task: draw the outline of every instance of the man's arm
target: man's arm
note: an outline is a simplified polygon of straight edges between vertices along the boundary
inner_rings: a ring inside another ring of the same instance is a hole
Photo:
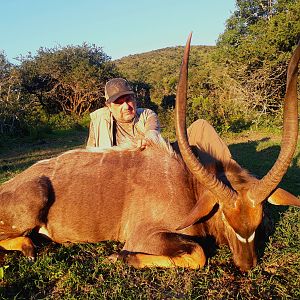
[[[143,112],[144,116],[144,132],[145,136],[144,139],[142,139],[138,141],[138,145],[141,149],[145,149],[148,145],[150,140],[151,141],[156,142],[159,140],[158,137],[160,134],[160,125],[157,114],[151,110],[146,108]]]
[[[160,125],[157,114],[151,110],[150,109],[146,109],[148,110],[145,110],[146,119],[145,124],[145,133],[146,135],[148,131],[154,130],[160,132]]]
[[[145,112],[145,137],[146,141],[148,139],[153,140],[157,138],[157,135],[159,135],[161,130],[160,125],[157,114],[151,110],[150,109],[146,109]]]

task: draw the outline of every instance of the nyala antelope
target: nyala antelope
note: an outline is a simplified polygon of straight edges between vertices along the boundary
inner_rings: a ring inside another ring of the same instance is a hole
[[[35,257],[33,242],[27,234],[32,231],[38,232],[58,243],[90,243],[108,240],[125,242],[121,252],[111,256],[111,260],[120,259],[137,268],[156,266],[198,268],[204,266],[206,259],[203,249],[194,237],[214,236],[218,244],[224,243],[229,245],[233,255],[233,260],[240,270],[245,271],[256,265],[255,233],[263,218],[263,202],[267,201],[276,205],[289,205],[300,206],[300,199],[277,187],[289,165],[296,147],[298,130],[297,95],[297,72],[300,53],[300,45],[295,50],[288,67],[286,91],[284,103],[284,123],[283,136],[280,154],[270,171],[260,180],[250,174],[233,160],[219,169],[217,164],[208,167],[201,164],[191,150],[187,140],[185,120],[186,107],[188,61],[191,36],[189,36],[184,54],[177,91],[176,110],[176,131],[180,154],[176,154],[167,143],[162,140],[157,144],[148,147],[142,151],[138,149],[118,151],[90,152],[83,149],[70,151],[51,159],[38,162],[26,170],[0,186],[0,248],[8,250],[18,250],[28,257]]]

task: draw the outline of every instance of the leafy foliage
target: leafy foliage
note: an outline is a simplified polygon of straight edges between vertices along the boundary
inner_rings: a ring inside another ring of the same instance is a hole
[[[39,101],[47,113],[55,113],[62,112],[76,114],[80,116],[94,107],[104,102],[104,85],[107,80],[117,75],[114,65],[100,47],[93,45],[84,44],[81,46],[74,46],[58,47],[50,49],[44,48],[39,49],[36,57],[32,57],[30,54],[26,57],[22,57],[20,69],[23,87],[26,92],[36,97]]]
[[[20,133],[26,131],[34,134],[40,130],[57,129],[61,121],[61,128],[70,128],[67,123],[76,125],[82,117],[91,111],[104,105],[104,83],[112,77],[121,76],[131,81],[136,92],[139,106],[151,108],[157,112],[164,127],[172,131],[172,113],[175,103],[176,88],[183,51],[183,47],[172,47],[129,56],[112,62],[102,49],[95,45],[83,44],[79,46],[56,47],[51,49],[40,48],[35,56],[30,55],[20,58],[21,66],[14,66],[7,62],[4,54],[1,55],[1,96],[0,109],[1,113],[0,128],[2,132]],[[254,126],[274,124],[278,125],[282,109],[282,98],[284,94],[287,64],[292,51],[300,36],[300,0],[236,0],[236,9],[227,21],[225,32],[220,36],[216,47],[206,46],[192,46],[189,67],[189,81],[188,100],[191,104],[188,116],[188,124],[198,118],[205,118],[220,131],[238,131]],[[175,135],[170,131],[170,136]]]
[[[241,130],[249,125],[250,116],[253,117],[253,112],[246,109],[247,105],[244,104],[241,88],[238,82],[230,77],[226,69],[221,66],[212,59],[215,51],[215,47],[192,46],[189,65],[189,85],[188,96],[190,105],[187,118],[188,124],[199,118],[204,118],[214,125],[220,131],[237,130]],[[159,105],[158,111],[161,123],[164,131],[173,131],[170,135],[172,140],[174,136],[173,115],[173,109],[175,105],[175,99],[176,89],[183,50],[183,46],[174,48],[168,48],[130,56],[117,61],[116,64],[121,74],[133,82],[142,78],[144,73],[148,72],[146,84],[149,88],[148,94],[153,101]],[[138,61],[138,69],[135,69],[135,65]],[[239,122],[241,126],[237,126]]]
[[[34,116],[37,108],[32,98],[22,93],[22,88],[21,84],[20,73],[17,67],[12,65],[8,62],[4,53],[2,52],[0,55],[0,134],[17,134],[23,133],[24,129],[30,122],[28,115]]]
[[[150,96],[153,102],[160,104],[164,97],[175,95],[181,61],[182,59],[183,47],[172,47],[148,52],[143,54],[131,55],[115,61],[117,67],[121,74],[129,80],[133,82],[142,82],[148,85],[150,89]],[[205,61],[208,54],[213,48],[209,46],[192,46],[191,51],[190,66],[192,70],[200,66]]]
[[[211,122],[219,131],[239,131],[249,127],[270,124],[281,120],[282,100],[285,90],[287,63],[299,38],[300,26],[300,2],[295,0],[284,1],[256,0],[247,1],[243,0],[236,0],[236,9],[227,21],[225,32],[220,36],[216,47],[192,46],[189,65],[189,85],[188,96],[190,104],[188,119],[188,123],[198,118],[204,118]],[[170,128],[169,120],[172,124],[172,109],[175,103],[175,95],[183,49],[183,47],[161,49],[137,55],[128,56],[115,62],[122,75],[133,81],[145,82],[149,87],[149,93],[152,101],[158,104],[161,122],[166,128]]]
[[[284,94],[287,63],[291,55],[292,50],[297,43],[300,37],[300,3],[298,0],[280,1],[269,1],[257,0],[249,1],[239,0],[237,3],[237,9],[227,21],[226,30],[219,38],[215,57],[228,71],[230,77],[238,81],[245,90],[245,98],[246,102],[250,103],[252,108],[265,114],[271,114],[281,109],[281,100]]]

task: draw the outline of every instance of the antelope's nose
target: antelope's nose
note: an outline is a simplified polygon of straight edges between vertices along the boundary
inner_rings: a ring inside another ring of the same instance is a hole
[[[239,268],[241,272],[245,272],[249,271],[249,270],[257,265],[257,258],[255,257],[253,257],[253,259],[243,262],[239,264],[238,265]]]

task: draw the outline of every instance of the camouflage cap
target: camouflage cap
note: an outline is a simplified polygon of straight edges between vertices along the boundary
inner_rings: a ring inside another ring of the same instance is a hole
[[[126,95],[134,95],[134,93],[131,87],[127,81],[125,79],[121,78],[115,78],[108,81],[105,86],[105,95],[106,103],[111,103],[115,101],[120,97]]]

